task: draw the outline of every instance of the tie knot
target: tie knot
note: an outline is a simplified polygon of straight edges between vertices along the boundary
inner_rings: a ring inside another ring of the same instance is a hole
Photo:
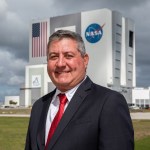
[[[65,94],[60,94],[62,93],[58,94],[59,99],[61,104],[66,104],[67,100],[67,98]]]

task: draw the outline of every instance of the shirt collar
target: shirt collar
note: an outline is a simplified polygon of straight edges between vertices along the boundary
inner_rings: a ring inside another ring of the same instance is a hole
[[[88,76],[84,76],[86,77],[78,84],[73,88],[65,92],[61,92],[60,90],[56,89],[56,91],[54,95],[53,99],[54,101],[59,93],[64,93],[66,96],[69,102],[70,102],[73,96],[78,88],[81,84],[86,78]]]

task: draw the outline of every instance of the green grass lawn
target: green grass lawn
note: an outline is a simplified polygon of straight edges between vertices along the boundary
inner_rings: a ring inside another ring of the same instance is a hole
[[[29,118],[13,117],[0,117],[0,150],[24,150],[24,146],[25,142],[27,129],[29,120]],[[134,120],[133,123],[135,134],[135,150],[150,150],[150,120]]]
[[[24,146],[26,137],[27,128],[28,126],[29,118],[12,117],[0,117],[0,150],[24,150]]]
[[[135,143],[135,150],[150,150],[150,136],[146,136],[146,137],[139,140],[136,140]]]
[[[133,120],[133,123],[135,135],[135,150],[150,150],[150,120]]]

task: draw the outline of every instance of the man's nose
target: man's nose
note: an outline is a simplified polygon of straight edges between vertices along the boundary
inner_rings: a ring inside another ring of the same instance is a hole
[[[65,58],[63,56],[59,56],[57,63],[57,66],[60,67],[65,66],[66,62],[65,63]]]

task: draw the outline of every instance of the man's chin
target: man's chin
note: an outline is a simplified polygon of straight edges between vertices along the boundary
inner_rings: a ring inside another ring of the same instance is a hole
[[[70,89],[71,89],[70,84],[65,82],[61,82],[56,85],[56,86],[60,91],[64,92]]]
[[[69,82],[61,81],[60,82],[59,80],[58,85],[63,87],[68,86],[69,86]]]

